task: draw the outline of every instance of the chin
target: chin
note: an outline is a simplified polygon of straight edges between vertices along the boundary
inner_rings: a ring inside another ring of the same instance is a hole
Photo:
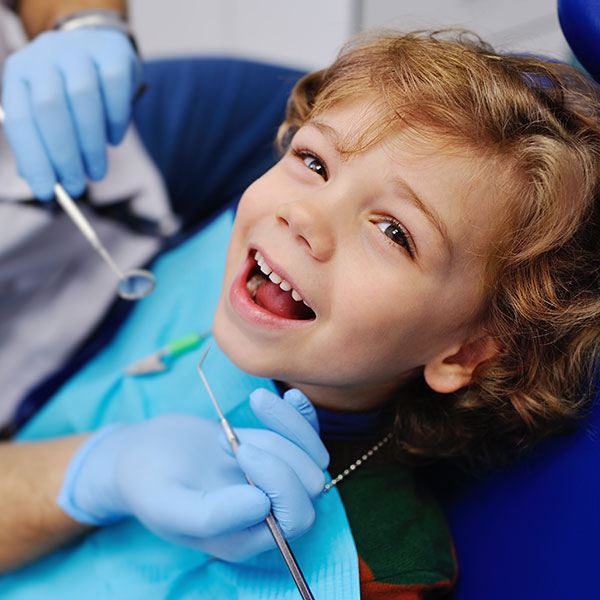
[[[272,379],[277,378],[277,374],[273,372],[273,365],[266,364],[265,353],[245,337],[235,326],[228,322],[227,316],[224,314],[225,310],[220,302],[214,317],[212,332],[216,343],[226,356],[240,369],[246,373],[254,376]]]

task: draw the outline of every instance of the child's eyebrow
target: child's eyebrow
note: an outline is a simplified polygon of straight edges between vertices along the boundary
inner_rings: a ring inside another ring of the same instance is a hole
[[[390,179],[391,183],[399,196],[406,197],[420,210],[439,233],[444,243],[444,246],[451,257],[455,251],[446,226],[437,213],[424,202],[409,185],[408,183],[398,176],[392,176]]]
[[[311,119],[306,124],[306,126],[311,126],[315,127],[318,131],[330,139],[337,150],[340,138],[340,135],[336,129],[327,124],[317,120]]]

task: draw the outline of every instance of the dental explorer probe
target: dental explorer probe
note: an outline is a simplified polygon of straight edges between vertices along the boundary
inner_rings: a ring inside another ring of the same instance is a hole
[[[285,562],[303,600],[314,600],[314,597],[304,577],[287,541],[272,511],[271,510],[266,518],[266,523]],[[223,429],[227,439],[235,455],[239,446],[239,441],[233,429],[223,413],[214,395],[202,369],[202,364],[210,349],[211,343],[209,345],[198,363],[198,372],[217,412]],[[256,487],[256,485],[246,476],[248,483]]]
[[[54,192],[57,201],[83,235],[109,266],[119,279],[117,290],[118,295],[127,300],[139,299],[149,294],[155,288],[155,279],[152,273],[143,269],[130,269],[123,273],[103,244],[91,224],[61,184],[57,182],[54,186]],[[0,124],[4,124],[5,118],[4,108],[0,105]]]

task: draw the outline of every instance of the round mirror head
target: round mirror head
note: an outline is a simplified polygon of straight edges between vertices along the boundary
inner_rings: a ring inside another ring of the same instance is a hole
[[[142,298],[146,296],[152,292],[155,286],[155,279],[152,273],[148,271],[135,269],[126,272],[123,277],[119,282],[117,288],[118,295],[122,298],[129,300],[134,300]]]

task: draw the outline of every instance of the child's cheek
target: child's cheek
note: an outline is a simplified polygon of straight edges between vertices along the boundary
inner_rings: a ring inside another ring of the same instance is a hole
[[[245,212],[256,210],[258,205],[262,204],[262,199],[264,195],[265,187],[262,182],[262,177],[253,182],[245,191],[240,201],[239,208]]]
[[[264,185],[258,180],[247,189],[239,203],[236,219],[239,219],[244,229],[250,228],[260,220],[271,215],[275,215],[277,211],[277,202],[275,202]]]

